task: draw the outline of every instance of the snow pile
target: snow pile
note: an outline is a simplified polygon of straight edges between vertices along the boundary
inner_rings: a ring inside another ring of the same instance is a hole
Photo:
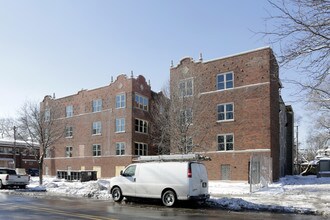
[[[250,187],[247,182],[225,181],[209,181],[209,190],[211,197],[206,203],[208,206],[221,208],[229,210],[241,211],[243,210],[264,211],[309,214],[317,214],[330,216],[330,178],[316,178],[316,176],[288,176],[275,183],[254,193],[250,193]],[[38,178],[33,177],[28,187],[27,191],[31,192],[42,191],[47,191],[47,195],[64,196],[85,197],[99,199],[112,199],[109,191],[110,179],[106,179],[95,181],[83,182],[70,182],[48,177],[44,178],[43,186],[38,186]]]
[[[48,195],[53,195],[81,197],[93,198],[98,199],[110,199],[111,197],[108,190],[110,182],[106,180],[102,180],[85,182],[74,181],[70,182],[54,178],[44,178],[43,185],[39,186],[39,178],[31,178],[31,182],[28,186],[28,189],[34,191],[47,191]]]
[[[265,211],[310,214],[321,214],[326,216],[330,216],[330,178],[316,178],[316,176],[288,176],[284,178],[281,178],[279,182],[274,183],[259,191],[254,193],[250,193],[250,188],[248,183],[240,182],[210,181],[210,185],[209,189],[211,196],[210,205],[219,206],[232,210],[246,210]]]

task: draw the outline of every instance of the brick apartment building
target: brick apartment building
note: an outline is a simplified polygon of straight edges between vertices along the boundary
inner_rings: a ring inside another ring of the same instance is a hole
[[[187,100],[196,99],[202,108],[190,109],[192,117],[191,129],[195,131],[200,127],[205,128],[199,133],[194,133],[190,142],[195,146],[192,151],[206,153],[213,160],[205,163],[208,170],[209,178],[215,180],[223,179],[234,180],[248,180],[250,156],[255,155],[269,156],[272,162],[272,177],[274,181],[286,174],[292,174],[292,136],[286,139],[287,135],[293,128],[293,118],[286,115],[292,113],[292,109],[283,107],[284,111],[288,110],[280,121],[280,106],[283,102],[280,96],[281,83],[279,77],[278,65],[271,49],[267,47],[230,56],[203,62],[202,58],[195,62],[192,58],[183,58],[177,66],[172,66],[170,70],[171,96],[173,102],[175,93],[179,93],[182,102],[182,95]],[[281,136],[283,141],[279,141]]]
[[[250,159],[252,155],[261,155],[271,158],[272,172],[272,179],[276,180],[286,174],[292,174],[293,116],[292,108],[285,105],[280,96],[281,83],[279,79],[278,65],[271,49],[267,47],[230,56],[208,61],[199,60],[195,61],[191,58],[183,58],[177,66],[172,66],[170,70],[171,100],[175,101],[175,94],[179,93],[180,101],[184,95],[189,104],[192,98],[197,100],[198,106],[190,109],[182,109],[185,116],[189,116],[192,122],[190,128],[192,132],[189,142],[191,146],[190,151],[203,153],[211,157],[212,161],[205,162],[210,180],[248,180]],[[51,102],[61,109],[59,120],[64,122],[66,130],[65,136],[59,140],[45,160],[45,174],[55,175],[57,170],[98,170],[98,177],[111,177],[117,175],[122,168],[132,162],[133,157],[139,155],[152,155],[157,154],[157,147],[153,145],[150,135],[150,124],[151,118],[150,111],[153,100],[157,98],[157,93],[153,92],[143,76],[135,78],[119,75],[115,81],[106,86],[92,90],[83,90],[73,95],[56,99],[50,96],[46,96],[41,104],[41,108],[46,108]],[[175,149],[171,148],[171,153],[179,153]],[[175,138],[172,133],[171,140]]]
[[[73,95],[56,99],[50,96],[46,96],[41,104],[41,108],[46,108],[51,104],[60,110],[59,115],[57,120],[62,121],[65,126],[65,135],[61,138],[47,155],[45,159],[45,174],[50,175],[56,175],[56,170],[97,170],[97,177],[111,177],[117,175],[123,168],[132,162],[132,157],[136,155],[144,155],[155,154],[151,145],[148,131],[150,121],[149,106],[152,98],[157,94],[153,92],[143,76],[139,76],[135,78],[124,75],[119,75],[115,81],[106,86],[92,90],[82,90]]]

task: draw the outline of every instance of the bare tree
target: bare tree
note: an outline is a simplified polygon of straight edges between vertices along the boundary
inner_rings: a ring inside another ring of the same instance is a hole
[[[39,106],[39,103],[27,102],[25,103],[20,112],[18,121],[19,121],[20,136],[24,139],[30,149],[30,152],[34,152],[35,157],[38,162],[39,168],[39,184],[42,185],[43,181],[43,165],[44,159],[51,151],[53,147],[55,142],[59,140],[64,134],[65,126],[61,124],[61,120],[57,120],[59,112],[55,106],[49,101],[47,106]]]
[[[169,88],[166,84],[163,88],[161,92],[153,94],[152,103],[150,111],[151,119],[151,125],[150,134],[153,144],[157,146],[157,150],[158,150],[157,154],[170,154],[170,135],[171,127],[169,121],[170,117],[169,113],[170,105],[169,92]]]
[[[170,89],[171,93],[171,101],[169,111],[170,119],[169,121],[171,129],[171,150],[180,153],[185,154],[199,150],[204,150],[204,140],[206,136],[208,128],[208,124],[203,122],[203,116],[207,115],[204,100],[200,96],[201,87],[202,80],[192,73],[187,73],[183,76],[178,78],[180,80],[172,80]]]
[[[329,143],[329,138],[325,133],[321,132],[315,132],[311,134],[310,135],[307,142],[308,145],[304,154],[305,159],[309,161],[314,160],[318,150],[327,148]]]
[[[330,57],[330,1],[326,0],[269,0],[270,5],[276,10],[266,19],[270,21],[273,28],[261,33],[271,38],[271,43],[275,44],[279,43],[281,49],[281,53],[279,57],[279,63],[284,66],[296,66],[303,76],[298,80],[290,80],[291,83],[299,86],[300,90],[298,93],[309,94],[314,94],[313,96],[309,96],[308,101],[314,104],[316,102],[323,102],[329,111],[330,89],[330,79],[329,75]],[[317,93],[318,99],[314,99]]]
[[[13,130],[15,122],[13,121],[16,121],[12,118],[0,118],[0,132],[1,138],[9,137],[13,137]]]

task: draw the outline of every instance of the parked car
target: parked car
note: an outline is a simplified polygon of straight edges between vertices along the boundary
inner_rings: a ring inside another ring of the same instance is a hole
[[[30,168],[26,170],[26,173],[30,175],[31,176],[39,176],[39,169],[37,168]]]
[[[128,166],[121,172],[120,176],[111,178],[110,181],[110,191],[115,202],[120,202],[125,197],[130,197],[149,198],[160,199],[164,205],[169,207],[174,205],[177,200],[205,200],[209,198],[208,189],[208,179],[206,167],[201,163],[196,161],[168,162],[158,161],[154,162],[134,163]]]
[[[18,175],[15,170],[16,169],[4,168],[0,168],[0,189],[7,187],[13,187],[26,188],[26,185],[28,185],[30,180],[30,176],[28,175]]]

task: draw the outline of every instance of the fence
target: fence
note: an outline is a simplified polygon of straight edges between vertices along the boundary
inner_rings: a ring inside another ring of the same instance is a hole
[[[272,181],[272,161],[271,157],[263,155],[253,155],[250,157],[249,168],[249,177],[250,191],[251,193],[257,191],[262,188],[267,187]]]
[[[62,179],[66,179],[64,180],[71,181],[78,180],[82,182],[93,180],[97,180],[97,171],[80,171],[62,170],[57,170],[57,178]]]

